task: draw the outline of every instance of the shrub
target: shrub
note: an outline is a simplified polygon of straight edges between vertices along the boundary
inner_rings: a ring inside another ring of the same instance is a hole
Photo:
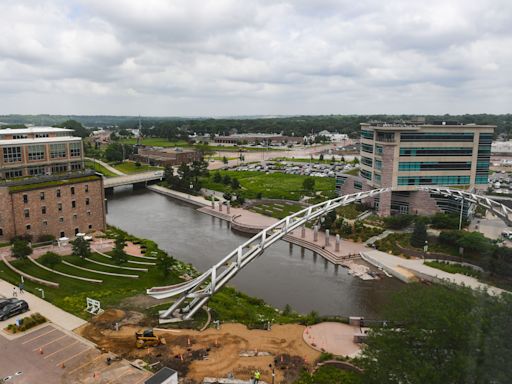
[[[62,262],[62,261],[61,257],[57,254],[52,252],[47,252],[47,253],[40,257],[39,260],[42,264],[52,269],[58,264]]]
[[[384,218],[384,224],[386,228],[395,229],[401,229],[405,228],[411,224],[414,220],[414,215],[409,215],[403,214],[401,215],[397,215],[391,216]]]
[[[25,240],[15,240],[12,246],[12,253],[14,257],[19,258],[21,259],[26,257],[31,254],[33,253],[32,249]]]
[[[459,229],[459,224],[460,218],[459,214],[451,213],[437,213],[430,218],[431,226],[438,229]],[[463,219],[462,227],[467,226],[467,220]]]
[[[135,166],[137,167],[141,167],[141,163],[137,161],[136,163],[135,161]]]
[[[18,326],[15,324],[9,324],[7,327],[8,331],[9,330],[13,333],[21,332],[29,329],[34,327],[47,321],[47,319],[39,313],[35,313],[30,316],[21,319],[20,326]]]
[[[51,242],[55,240],[55,236],[54,236],[50,234],[44,234],[39,236],[37,241],[42,243],[45,242]]]

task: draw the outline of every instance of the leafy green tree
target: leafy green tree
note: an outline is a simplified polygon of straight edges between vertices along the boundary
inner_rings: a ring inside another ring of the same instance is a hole
[[[84,138],[89,136],[90,132],[89,130],[84,127],[81,123],[75,120],[67,120],[62,123],[54,126],[57,127],[71,129],[74,131],[73,136],[76,136]]]
[[[295,384],[363,384],[360,374],[348,371],[344,371],[332,366],[321,366],[312,373],[310,373],[306,370],[303,370],[298,380],[293,383]]]
[[[157,269],[161,272],[164,277],[167,277],[170,273],[170,269],[173,265],[174,263],[174,259],[166,254],[159,254],[157,258],[156,263]]]
[[[324,159],[324,155],[322,154],[320,154],[319,159],[321,161],[325,160]]]
[[[358,364],[364,369],[363,382],[370,384],[397,384],[401,383],[418,384],[472,383],[477,384],[491,383],[502,384],[509,383],[512,376],[512,365],[507,363],[507,357],[512,351],[510,340],[512,336],[512,299],[511,295],[491,296],[484,292],[459,287],[436,285],[427,287],[419,284],[410,284],[394,296],[385,308],[384,314],[387,321],[387,326],[372,329]]]
[[[124,236],[120,235],[118,235],[115,240],[115,246],[112,251],[112,260],[117,264],[122,264],[128,261],[128,256],[125,252],[124,249],[126,245]]]
[[[108,145],[105,151],[105,158],[109,161],[114,161],[118,162],[123,161],[124,157],[123,156],[123,148],[122,144],[118,143],[113,143]]]
[[[217,183],[221,183],[222,181],[222,177],[220,173],[220,171],[219,173],[218,171],[214,173],[213,178],[213,182]]]
[[[386,228],[395,229],[402,229],[409,226],[414,221],[415,217],[412,215],[401,214],[399,215],[389,216],[384,218],[384,224]]]
[[[240,183],[238,179],[236,178],[232,178],[231,183],[231,187],[235,190],[240,188]]]
[[[55,266],[62,262],[62,257],[57,254],[53,252],[47,252],[37,260],[40,262],[51,269],[54,269]]]
[[[222,160],[224,164],[228,164],[228,160],[226,156],[223,156]]]
[[[414,229],[410,241],[412,246],[417,247],[422,247],[424,246],[426,241],[427,241],[427,231],[426,226],[423,220],[417,219],[415,223]]]
[[[28,242],[20,239],[18,239],[13,242],[11,250],[13,256],[20,259],[23,259],[32,254],[33,250],[32,249],[28,244]]]
[[[231,183],[231,179],[229,175],[224,175],[222,179],[222,183],[226,185],[230,184]]]
[[[78,236],[75,240],[71,241],[72,247],[72,254],[79,257],[83,259],[90,256],[91,252],[89,241],[85,240],[83,236]]]
[[[307,177],[303,182],[303,188],[305,191],[310,193],[314,191],[315,185],[315,179],[311,177]]]

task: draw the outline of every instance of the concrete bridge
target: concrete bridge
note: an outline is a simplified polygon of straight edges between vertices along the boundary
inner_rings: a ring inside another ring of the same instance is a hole
[[[154,287],[147,290],[147,294],[158,299],[177,297],[176,301],[166,310],[160,312],[160,323],[188,320],[223,286],[246,266],[264,253],[264,250],[294,230],[303,227],[308,222],[315,221],[330,211],[342,206],[376,196],[386,192],[391,192],[392,188],[382,188],[343,196],[308,207],[289,216],[265,228],[250,239],[235,249],[206,271],[194,279],[177,284],[168,286]],[[419,186],[417,190],[424,190],[439,195],[443,195],[461,203],[468,202],[484,207],[508,225],[512,225],[512,209],[487,197],[460,190],[425,186]]]
[[[125,175],[107,178],[104,179],[104,187],[107,193],[109,193],[116,187],[127,185],[132,185],[135,187],[139,186],[143,187],[147,185],[163,179],[164,175],[164,171],[151,171],[145,172]]]

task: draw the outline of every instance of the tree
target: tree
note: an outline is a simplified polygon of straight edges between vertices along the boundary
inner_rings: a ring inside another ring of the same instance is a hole
[[[41,256],[38,260],[39,262],[48,267],[51,269],[55,269],[53,268],[58,264],[62,262],[62,257],[57,254],[52,252],[48,252]]]
[[[28,242],[20,239],[16,239],[13,243],[11,250],[13,256],[20,259],[23,259],[30,255],[33,251],[31,247],[28,244]]]
[[[222,179],[222,183],[226,185],[230,184],[231,183],[231,179],[229,175],[224,175]]]
[[[419,218],[418,218],[415,223],[414,229],[410,241],[412,246],[417,247],[422,247],[424,246],[426,241],[427,241],[427,233],[426,226],[424,222],[424,221]]]
[[[170,269],[174,263],[174,259],[166,254],[164,253],[163,253],[158,255],[156,262],[157,269],[161,272],[164,277],[167,277],[170,273]]]
[[[89,241],[85,240],[83,236],[78,236],[75,240],[71,241],[72,247],[72,254],[81,258],[81,259],[85,259],[85,258],[90,256],[91,252]]]
[[[240,188],[240,184],[238,179],[237,178],[233,178],[231,181],[231,187],[235,190]]]
[[[324,155],[322,154],[320,154],[319,159],[321,161],[325,160],[324,159]]]
[[[222,181],[222,177],[220,173],[220,171],[219,173],[218,171],[214,173],[213,178],[213,182],[217,183],[221,183]]]
[[[345,159],[343,155],[342,154],[341,161],[341,162],[345,163],[346,160]]]
[[[228,164],[228,160],[226,156],[223,156],[222,160],[224,164]]]
[[[62,123],[54,126],[57,127],[71,129],[74,131],[72,136],[76,136],[84,138],[89,136],[90,133],[88,129],[87,129],[79,122],[75,120],[67,120]]]
[[[128,260],[128,256],[127,255],[124,251],[124,249],[126,245],[124,236],[120,235],[118,235],[115,240],[115,246],[113,250],[112,251],[112,257],[113,261],[117,264],[121,264],[126,262]]]
[[[303,182],[303,189],[308,192],[313,192],[315,187],[315,179],[311,177],[307,177]]]
[[[108,145],[105,151],[105,156],[108,161],[114,161],[119,162],[123,160],[123,149],[122,144],[117,143],[113,143]]]

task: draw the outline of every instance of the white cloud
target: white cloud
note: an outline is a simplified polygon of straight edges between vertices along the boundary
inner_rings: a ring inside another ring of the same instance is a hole
[[[427,2],[404,0],[298,0],[294,1],[238,0],[5,0],[0,3],[0,11],[5,22],[0,25],[0,113],[43,113],[197,115],[363,113],[422,113],[507,112],[511,103],[512,67],[512,4],[506,0],[431,0]]]

